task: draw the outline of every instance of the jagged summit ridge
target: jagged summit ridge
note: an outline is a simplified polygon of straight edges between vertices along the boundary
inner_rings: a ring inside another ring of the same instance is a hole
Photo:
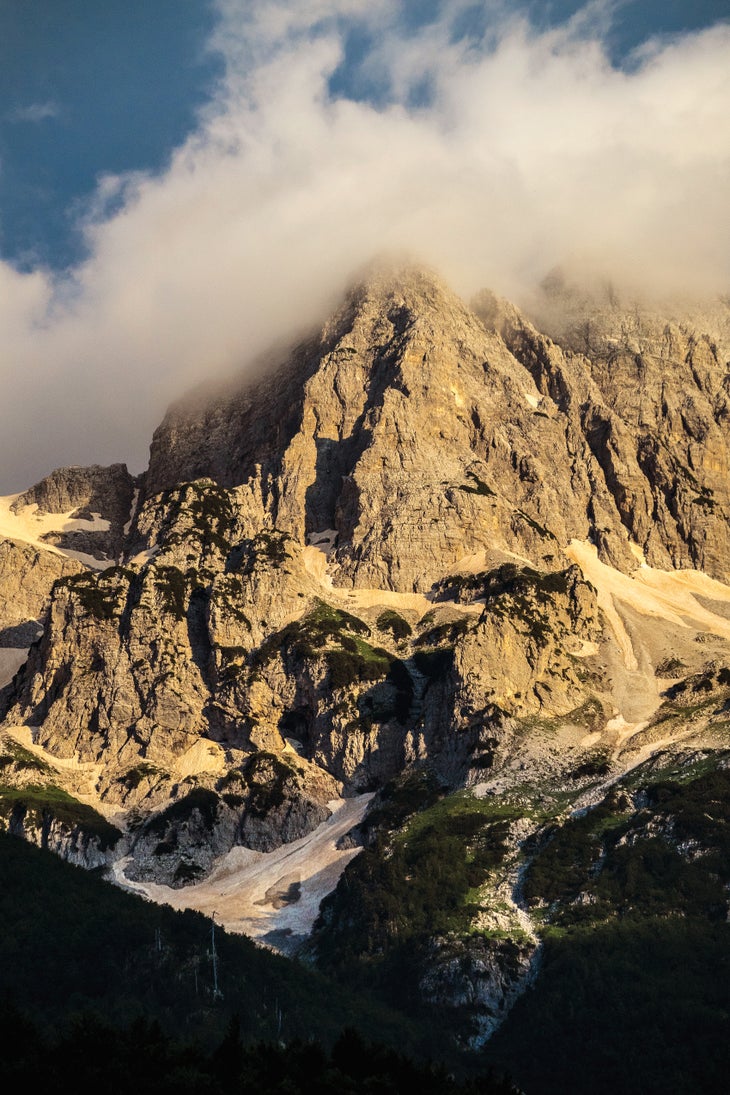
[[[426,270],[379,272],[350,291],[343,305],[316,336],[301,345],[270,374],[250,381],[204,408],[174,407],[154,436],[147,485],[148,497],[181,481],[208,475],[226,487],[242,486],[254,523],[275,525],[301,541],[327,528],[337,530],[334,582],[424,590],[460,557],[486,550],[515,552],[537,564],[564,561],[561,551],[573,539],[593,539],[604,559],[628,571],[636,565],[631,540],[655,566],[697,565],[720,579],[727,575],[727,463],[725,371],[706,344],[678,331],[645,348],[646,364],[638,369],[628,349],[596,363],[542,335],[513,307],[482,293],[471,310]]]

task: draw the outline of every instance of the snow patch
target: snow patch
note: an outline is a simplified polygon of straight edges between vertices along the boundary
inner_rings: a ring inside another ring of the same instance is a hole
[[[92,514],[91,519],[71,517],[75,510],[71,510],[63,514],[38,514],[38,504],[27,505],[15,514],[11,508],[19,496],[19,494],[0,497],[0,536],[25,543],[42,550],[75,559],[94,569],[103,569],[114,564],[106,560],[98,560],[88,554],[61,548],[42,539],[47,533],[60,533],[77,531],[92,532],[108,531],[111,523],[96,512]]]
[[[116,565],[114,561],[107,558],[100,559],[86,553],[69,549],[63,549],[58,552],[69,558],[76,560],[91,569],[102,571],[110,568]]]
[[[241,933],[262,941],[272,932],[283,933],[284,939],[310,934],[322,899],[334,889],[346,865],[361,848],[337,848],[340,838],[361,821],[373,794],[365,794],[351,799],[335,800],[328,803],[332,816],[308,835],[268,853],[237,847],[221,858],[209,877],[200,883],[178,890],[156,883],[137,883],[125,878],[124,867],[129,859],[118,860],[112,868],[113,880],[122,887],[141,893],[149,899],[179,909],[191,908],[210,916],[215,912],[217,921],[229,931]]]
[[[622,653],[626,668],[636,671],[637,661],[631,640],[617,607],[622,604],[633,609],[641,615],[666,621],[678,627],[710,632],[730,641],[730,620],[707,609],[698,601],[695,595],[730,604],[730,586],[711,578],[702,572],[693,570],[664,571],[643,565],[631,576],[626,575],[599,560],[596,545],[572,539],[566,553],[571,560],[579,565],[585,577],[597,589],[598,603],[610,623]]]
[[[151,561],[158,554],[159,548],[155,547],[155,548],[146,549],[139,552],[129,559],[129,563],[132,565],[142,566]]]

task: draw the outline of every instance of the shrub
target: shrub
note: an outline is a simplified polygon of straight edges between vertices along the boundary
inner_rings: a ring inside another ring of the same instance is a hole
[[[396,641],[408,638],[412,633],[412,628],[404,618],[398,613],[390,609],[386,609],[377,618],[376,625],[380,631],[390,632]]]

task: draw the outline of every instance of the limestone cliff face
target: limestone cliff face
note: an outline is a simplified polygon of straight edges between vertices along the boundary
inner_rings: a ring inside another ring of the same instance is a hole
[[[324,591],[302,565],[302,548],[286,535],[263,532],[232,547],[218,569],[181,569],[156,559],[139,568],[113,568],[100,575],[77,574],[56,583],[42,641],[34,647],[18,680],[11,719],[34,726],[35,741],[56,755],[104,765],[97,787],[110,802],[159,801],[165,775],[169,792],[177,765],[204,740],[216,744],[232,769],[260,750],[277,756],[290,747],[314,765],[305,782],[317,771],[328,773],[350,790],[365,790],[391,779],[410,762],[428,759],[451,785],[464,781],[471,769],[488,767],[514,716],[562,714],[579,705],[584,691],[570,651],[599,632],[595,595],[574,566],[563,572],[542,573],[508,564],[492,572],[455,581],[441,591],[448,597],[411,624],[397,612],[377,604],[358,615],[323,601]],[[133,778],[141,767],[156,774],[154,782]],[[459,604],[467,584],[478,603]]]
[[[48,551],[14,540],[2,539],[0,543],[0,647],[28,647],[39,633],[39,622],[49,601],[52,587],[57,579],[79,573],[83,568],[79,563]]]
[[[13,660],[12,652],[26,650],[39,634],[41,619],[50,600],[51,590],[55,581],[84,571],[83,560],[103,565],[111,562],[121,550],[135,495],[134,481],[123,464],[105,468],[97,466],[58,469],[33,487],[14,498],[2,499],[3,527],[7,538],[0,539],[0,673],[4,684],[8,676],[5,664]]]
[[[540,566],[561,561],[560,545],[573,536],[585,538],[592,530],[584,499],[577,497],[573,475],[581,475],[585,494],[592,488],[588,477],[566,445],[564,421],[551,402],[538,411],[539,395],[529,371],[512,356],[501,338],[427,273],[409,270],[396,277],[377,277],[355,290],[319,336],[300,348],[265,387],[260,380],[238,394],[221,397],[205,413],[185,403],[172,411],[154,437],[147,488],[149,494],[177,479],[210,475],[224,485],[241,485],[258,500],[266,519],[301,542],[328,529],[337,530],[334,583],[402,590],[427,589],[461,557],[488,549],[516,550]],[[621,543],[627,539],[614,508],[610,534]]]
[[[721,298],[700,307],[694,302],[669,302],[661,308],[619,298],[610,288],[583,295],[555,279],[534,307],[544,326],[565,351],[564,355],[541,336],[510,309],[502,310],[498,325],[512,351],[529,365],[539,388],[561,387],[565,392],[581,392],[583,431],[613,493],[624,524],[651,564],[662,567],[696,567],[727,581],[730,564],[728,521],[728,424],[730,417],[730,304]]]
[[[8,688],[15,674],[26,659],[29,648],[42,632],[42,623],[54,583],[58,578],[75,574],[83,569],[80,564],[59,554],[15,540],[0,538],[0,711],[4,710]]]
[[[53,852],[66,861],[89,870],[106,868],[114,858],[114,849],[109,847],[98,837],[88,832],[83,826],[65,824],[49,813],[44,816],[38,816],[29,812],[23,805],[15,809],[7,822],[7,831],[39,847]],[[4,819],[0,819],[0,824],[5,828],[3,824]]]
[[[55,585],[42,641],[32,649],[23,673],[23,700],[18,712],[22,721],[37,727],[38,742],[58,755],[89,761],[123,762],[127,754],[136,760],[141,753],[155,762],[159,750],[164,757],[179,755],[203,729],[202,711],[205,693],[200,670],[191,656],[181,591],[167,570],[150,566],[143,575],[113,567],[98,576],[87,572],[62,580]],[[153,733],[156,726],[163,730],[164,741]]]

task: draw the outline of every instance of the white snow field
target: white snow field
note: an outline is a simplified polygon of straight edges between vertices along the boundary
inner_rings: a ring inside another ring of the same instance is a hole
[[[286,949],[286,936],[306,936],[311,930],[323,898],[334,889],[347,863],[360,851],[359,847],[338,849],[337,844],[341,837],[361,821],[373,794],[365,794],[353,798],[334,800],[328,803],[332,816],[308,835],[266,854],[237,846],[221,859],[208,878],[198,884],[176,890],[160,884],[131,882],[124,875],[125,858],[114,864],[114,880],[123,887],[143,894],[151,900],[180,909],[192,908],[210,916],[227,929],[261,941],[271,932],[283,933],[284,939],[275,941],[278,949]]]
[[[113,560],[101,560],[85,553],[61,548],[41,539],[44,534],[76,531],[108,531],[111,522],[94,513],[91,520],[71,517],[73,510],[65,514],[39,514],[37,504],[24,507],[16,514],[11,509],[19,494],[6,496],[0,497],[0,537],[23,542],[37,548],[74,559],[93,569],[103,570],[115,564]]]

